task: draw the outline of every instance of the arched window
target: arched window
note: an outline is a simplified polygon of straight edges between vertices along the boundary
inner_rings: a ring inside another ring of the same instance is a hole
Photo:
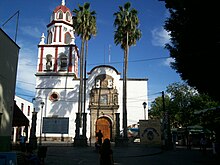
[[[59,19],[63,19],[63,12],[61,11],[59,11],[57,15],[58,20]]]
[[[71,42],[71,35],[69,33],[65,33],[65,38],[64,43],[66,44],[70,44]]]
[[[67,56],[65,54],[61,54],[59,58],[60,62],[60,70],[62,71],[63,70],[67,70]]]
[[[46,69],[47,71],[51,71],[52,65],[52,56],[53,55],[50,54],[46,55]]]
[[[70,22],[71,17],[69,12],[67,12],[66,15],[66,21]]]
[[[53,33],[49,32],[48,37],[48,42],[46,43],[51,44],[52,42],[52,34]]]

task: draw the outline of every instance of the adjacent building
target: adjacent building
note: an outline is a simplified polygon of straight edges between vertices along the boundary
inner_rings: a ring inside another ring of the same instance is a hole
[[[12,139],[13,143],[16,143],[20,141],[20,137],[21,135],[27,137],[27,142],[29,142],[31,128],[32,122],[32,115],[34,111],[33,103],[20,97],[15,95],[14,101],[15,100],[16,107],[18,107],[17,111],[18,110],[22,112],[25,117],[26,118],[21,119],[17,122],[20,122],[15,124],[16,125],[11,125],[13,126],[12,135]],[[27,121],[28,121],[28,126],[27,124],[23,124]]]
[[[20,47],[3,31],[0,27],[0,151],[9,151],[11,147],[11,139],[12,125],[14,106],[14,100],[15,90],[16,80],[17,70],[18,58]]]

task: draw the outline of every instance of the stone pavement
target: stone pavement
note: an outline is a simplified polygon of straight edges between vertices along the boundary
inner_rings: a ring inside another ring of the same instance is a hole
[[[217,161],[215,159],[212,154],[211,149],[209,149],[205,155],[197,148],[193,148],[192,150],[188,150],[183,147],[179,147],[175,150],[165,151],[158,147],[147,147],[139,144],[135,144],[124,147],[115,147],[114,144],[112,146],[115,165],[144,165],[148,164],[153,165],[197,165],[217,165]],[[43,144],[48,146],[47,155],[45,159],[45,165],[99,165],[99,155],[95,149],[94,145],[87,147],[73,147],[70,143],[69,145],[53,144]]]

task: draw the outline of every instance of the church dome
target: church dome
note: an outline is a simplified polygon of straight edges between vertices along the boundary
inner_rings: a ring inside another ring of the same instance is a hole
[[[60,10],[61,11],[64,13],[66,13],[68,10],[70,13],[70,9],[63,5],[59,5],[61,6],[57,6],[55,10],[53,12],[55,13]]]
[[[51,18],[50,22],[57,21],[66,21],[64,22],[72,23],[72,16],[71,12],[69,8],[65,6],[65,2],[66,1],[62,0],[62,4],[56,7],[53,12]]]

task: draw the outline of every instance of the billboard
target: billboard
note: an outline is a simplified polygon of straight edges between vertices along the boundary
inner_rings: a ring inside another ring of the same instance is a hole
[[[140,135],[140,141],[142,144],[157,145],[161,145],[161,127],[160,120],[141,120],[139,121]]]
[[[69,118],[65,117],[55,117],[57,118],[49,117],[44,117],[43,120],[43,124],[42,133],[47,133],[68,134],[69,130]]]

